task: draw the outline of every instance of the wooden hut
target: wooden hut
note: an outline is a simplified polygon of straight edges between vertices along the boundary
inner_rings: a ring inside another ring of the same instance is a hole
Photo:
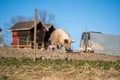
[[[34,22],[32,21],[30,22],[19,22],[17,23],[12,27],[10,29],[12,32],[12,38],[11,47],[21,47],[19,48],[28,47],[33,47],[34,43],[33,45],[34,37]],[[37,22],[37,31],[36,29],[37,32],[36,33],[37,37],[36,35],[36,40],[38,47],[38,48],[45,47],[48,45],[44,45],[49,42],[49,37],[51,34],[53,30],[54,32],[55,28],[52,24],[48,24],[46,25],[42,22]]]

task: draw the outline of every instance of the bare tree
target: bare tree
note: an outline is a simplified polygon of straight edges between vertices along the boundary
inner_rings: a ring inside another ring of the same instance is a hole
[[[38,10],[38,12],[37,16],[38,20],[44,22],[42,23],[46,24],[50,23],[55,24],[55,15],[51,14],[50,15],[47,11],[43,10]],[[18,16],[16,17],[12,17],[10,20],[10,24],[14,25],[15,24],[18,22],[29,21],[33,21],[34,18],[32,17],[26,17],[22,16]]]
[[[11,39],[11,34],[10,36],[11,32],[11,31],[8,29],[18,22],[31,21],[33,21],[33,17],[29,17],[29,18],[22,16],[16,16],[18,17],[13,17],[11,18],[9,23],[5,22],[4,25],[5,26],[4,31],[3,37],[4,41],[4,45],[7,46],[9,46],[11,42],[10,43]]]
[[[14,17],[10,19],[10,23],[14,25],[15,24],[18,22],[28,21],[32,21],[34,19],[32,17],[28,18],[23,16],[16,16],[18,17]]]
[[[11,35],[10,36],[11,33],[8,29],[10,28],[11,24],[7,23],[4,23],[5,29],[4,27],[3,36],[3,45],[5,46],[9,46],[10,45]]]
[[[53,23],[54,23],[55,19],[55,15],[51,14],[49,14],[48,20],[48,22]]]
[[[50,15],[47,11],[43,10],[39,10],[38,13],[38,20],[39,20],[45,23],[46,24],[50,23],[55,24],[55,15],[51,14]]]

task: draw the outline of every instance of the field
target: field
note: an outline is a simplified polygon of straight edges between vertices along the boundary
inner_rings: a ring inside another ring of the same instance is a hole
[[[119,80],[120,78],[120,56],[110,56],[101,54],[89,53],[66,53],[63,51],[43,51],[37,50],[36,58],[37,56],[35,63],[32,59],[33,56],[32,51],[34,50],[28,49],[20,49],[4,48],[0,48],[0,80]]]

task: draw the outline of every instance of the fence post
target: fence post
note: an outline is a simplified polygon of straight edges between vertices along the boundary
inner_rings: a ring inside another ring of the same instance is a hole
[[[34,57],[33,59],[35,62],[36,58],[36,34],[37,22],[37,9],[35,9],[34,12]]]
[[[19,38],[18,36],[17,48],[19,48]]]
[[[28,35],[27,38],[27,49],[29,47],[28,42]]]

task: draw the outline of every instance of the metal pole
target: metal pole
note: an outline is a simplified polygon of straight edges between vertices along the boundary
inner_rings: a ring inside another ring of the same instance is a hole
[[[34,12],[34,57],[33,59],[35,62],[36,58],[36,34],[37,22],[37,9],[35,9]]]

